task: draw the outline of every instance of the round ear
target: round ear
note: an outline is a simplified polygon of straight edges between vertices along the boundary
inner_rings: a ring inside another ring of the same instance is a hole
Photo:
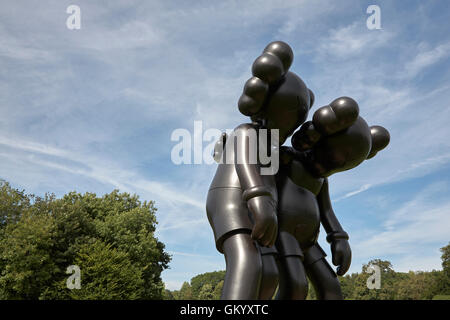
[[[289,45],[281,41],[275,41],[266,46],[263,52],[254,62],[252,66],[252,74],[270,85],[277,84],[287,72],[293,61],[293,52]]]
[[[252,71],[253,77],[246,82],[243,92],[238,102],[238,107],[241,113],[247,116],[256,117],[261,110],[263,106],[269,90],[269,85],[275,85],[283,79],[293,61],[293,52],[289,45],[281,41],[275,41],[266,46],[263,52],[254,62],[252,66]]]
[[[293,52],[290,46],[286,43],[282,41],[274,41],[267,45],[263,52],[263,53],[267,53],[272,54],[277,57],[279,58],[282,63],[284,71],[283,73],[286,73],[289,69],[293,61],[293,56],[294,58]]]
[[[329,105],[319,108],[313,115],[313,120],[314,125],[319,132],[324,135],[330,135],[350,127],[357,119],[359,115],[359,107],[356,101],[349,97],[340,97],[331,102]]]
[[[251,77],[245,84],[243,92],[238,102],[238,107],[241,113],[247,116],[252,116],[259,112],[263,105],[269,89],[267,83],[256,77]]]
[[[377,153],[379,151],[383,149],[389,144],[390,140],[390,135],[388,131],[384,127],[380,126],[371,126],[370,129],[372,142],[372,146],[368,156],[367,155],[367,159],[373,158]]]
[[[308,89],[310,98],[310,109],[311,109],[315,101],[315,96],[313,92],[311,91],[313,90]]]

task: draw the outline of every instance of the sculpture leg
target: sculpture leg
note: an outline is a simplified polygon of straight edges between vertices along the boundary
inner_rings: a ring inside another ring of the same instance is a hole
[[[271,300],[273,297],[275,292],[278,285],[278,281],[279,275],[277,263],[275,254],[262,254],[262,277],[259,295],[259,300]]]
[[[302,261],[300,256],[289,256],[285,257],[280,257],[279,262],[279,271],[280,275],[279,280],[279,287],[278,292],[276,298],[278,300],[305,300],[307,296],[308,292],[308,283],[306,277],[305,269]]]
[[[226,300],[254,300],[258,298],[262,274],[262,265],[261,256],[259,251],[251,237],[248,233],[236,233],[227,238],[223,244],[223,249],[226,261],[226,273],[222,292],[221,299]]]
[[[343,298],[339,281],[336,274],[332,268],[328,263],[324,257],[310,264],[305,266],[308,278],[310,280],[314,287],[316,294],[318,300],[342,300]]]

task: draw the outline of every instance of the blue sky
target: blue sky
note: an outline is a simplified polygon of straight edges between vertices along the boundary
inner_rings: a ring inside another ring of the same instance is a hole
[[[353,254],[351,272],[359,272],[363,263],[375,258],[389,259],[398,271],[441,269],[439,249],[450,241],[450,128],[450,61],[449,9],[447,1],[189,1],[118,1],[57,0],[51,1],[4,1],[0,12],[0,177],[31,193],[53,192],[60,196],[70,191],[107,193],[117,188],[156,202],[158,222],[157,235],[173,256],[170,269],[162,274],[168,288],[175,289],[196,274],[225,268],[224,258],[216,250],[204,207],[207,192],[216,165],[174,165],[170,157],[174,142],[169,139],[176,128],[193,129],[194,120],[202,120],[204,128],[230,129],[248,120],[237,111],[237,102],[254,60],[271,40],[284,40],[292,46],[295,57],[291,70],[299,74],[316,95],[315,109],[342,95],[354,97],[369,125],[381,124],[391,132],[391,145],[375,157],[351,171],[337,174],[329,180],[335,211],[350,237]],[[67,8],[71,3],[81,7],[81,30],[66,29]],[[371,3],[381,7],[381,30],[368,30],[366,9]],[[329,253],[322,231],[320,242]]]

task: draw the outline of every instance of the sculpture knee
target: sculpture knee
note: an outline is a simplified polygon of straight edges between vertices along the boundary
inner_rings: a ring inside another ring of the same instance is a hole
[[[225,240],[223,246],[226,262],[226,272],[221,299],[230,300],[253,300],[258,298],[262,274],[262,263],[260,254],[249,234],[243,233],[238,233],[231,236]]]
[[[249,234],[243,233],[238,233],[231,236],[224,241],[223,247],[228,271],[251,275],[261,278],[263,272],[263,268],[260,254]]]
[[[337,276],[334,271],[325,259],[320,259],[308,267],[308,276],[311,280],[313,282],[317,297],[320,300],[342,300],[343,298],[342,292],[339,280]]]
[[[275,262],[274,265],[268,265],[263,261],[262,271],[263,275],[264,278],[266,282],[271,284],[275,286],[275,288],[278,284],[279,274],[278,267],[277,269]]]
[[[262,255],[262,275],[260,291],[259,300],[268,300],[272,299],[278,285],[279,279],[279,273],[278,268],[276,262],[275,256],[270,254],[271,255]]]
[[[299,277],[294,276],[292,277],[288,277],[280,281],[280,285],[278,294],[276,299],[285,300],[305,300],[307,296],[308,292],[308,283],[306,278]]]
[[[296,279],[294,283],[293,284],[292,292],[291,293],[292,299],[297,300],[305,300],[307,296],[308,292],[308,283],[305,277],[304,279],[299,278],[301,279]]]

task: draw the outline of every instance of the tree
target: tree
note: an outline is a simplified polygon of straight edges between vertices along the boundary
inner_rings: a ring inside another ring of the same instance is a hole
[[[9,184],[3,182],[0,186],[0,196],[3,213],[0,228],[0,297],[19,299],[131,299],[159,299],[163,296],[164,285],[161,279],[161,272],[168,267],[170,257],[164,250],[164,245],[154,235],[156,224],[154,202],[141,202],[137,196],[126,193],[120,193],[116,190],[102,197],[98,197],[92,193],[81,194],[72,192],[59,199],[52,195],[39,198],[11,188]],[[68,290],[64,284],[67,278],[66,267],[79,263],[82,275],[82,288],[91,288],[90,295],[86,291]]]
[[[111,244],[106,244],[101,241],[97,240],[92,243],[82,245],[75,260],[75,265],[78,265],[82,271],[82,285],[80,290],[70,290],[70,297],[73,299],[90,300],[103,299],[113,300],[122,299],[132,300],[141,298],[144,293],[144,280],[142,276],[142,270],[137,264],[130,262],[132,261],[127,253],[118,249],[114,249]]]
[[[42,289],[49,283],[56,274],[60,271],[52,258],[51,253],[53,245],[53,239],[55,232],[55,227],[53,219],[49,216],[35,215],[29,212],[24,212],[19,221],[15,223],[8,224],[5,228],[0,247],[1,272],[0,281],[0,299],[31,299],[38,298]]]
[[[410,271],[405,278],[399,281],[396,285],[397,290],[396,299],[407,300],[415,300],[432,299],[435,295],[434,291],[435,283],[435,278],[432,273],[426,272],[416,272]]]
[[[395,289],[394,285],[395,277],[395,272],[393,269],[391,262],[379,259],[375,259],[370,261],[362,266],[362,273],[356,276],[354,282],[355,287],[351,299],[376,300],[391,300],[395,298]],[[380,268],[381,276],[381,285],[380,289],[369,289],[367,286],[367,280],[371,274],[367,273],[369,266],[373,266],[374,264]]]
[[[178,293],[177,291],[176,298],[178,300],[189,300],[193,299],[191,286],[188,282],[184,282],[182,286],[179,291]]]
[[[343,276],[344,277],[339,277],[339,282],[340,280],[342,294],[344,299],[351,299],[352,297],[355,286],[356,278],[357,280],[358,274],[356,273],[352,273],[354,274]]]
[[[438,293],[437,294],[450,296],[450,243],[446,246],[441,248],[440,251],[442,252],[442,256],[441,257],[443,270],[442,273],[437,277],[439,277],[437,286],[438,288]]]
[[[192,293],[193,298],[195,299],[199,299],[200,292],[202,288],[205,284],[210,284],[211,286],[211,293],[219,283],[224,280],[225,276],[225,271],[216,271],[214,272],[210,272],[202,274],[196,276],[191,279]]]
[[[221,280],[215,287],[213,293],[213,300],[219,300],[221,296],[224,283],[224,280]]]
[[[446,246],[441,248],[440,251],[442,252],[442,256],[441,257],[443,270],[448,273],[450,272],[450,243]]]
[[[26,195],[24,191],[20,191],[11,187],[9,183],[5,181],[0,179],[0,230],[5,227],[9,224],[17,222],[20,217],[22,212],[30,208],[30,201],[35,197],[32,195]]]
[[[210,283],[207,283],[203,285],[198,295],[197,299],[200,300],[213,300],[214,296],[214,292],[213,287]]]
[[[165,289],[163,293],[163,300],[175,300],[175,297],[173,292],[167,289]]]

